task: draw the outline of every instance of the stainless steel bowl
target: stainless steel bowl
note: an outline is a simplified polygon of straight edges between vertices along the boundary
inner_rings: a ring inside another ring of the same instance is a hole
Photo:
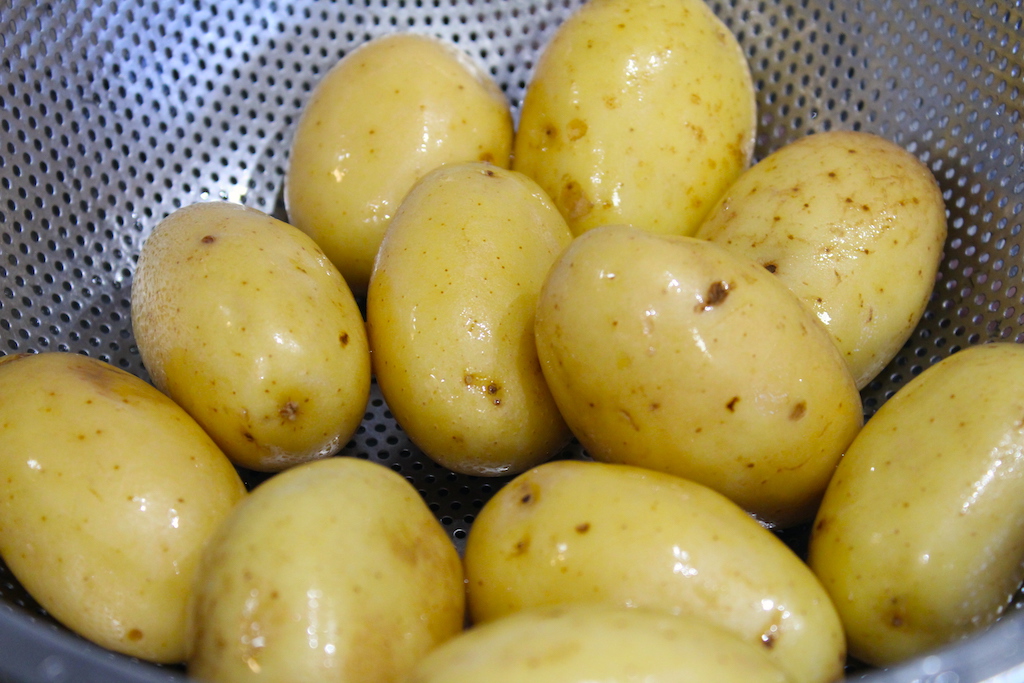
[[[66,350],[98,357],[146,378],[133,338],[129,310],[131,281],[140,245],[157,221],[176,207],[212,198],[234,200],[283,217],[281,190],[288,149],[298,116],[317,80],[344,54],[370,37],[401,29],[450,38],[489,69],[517,109],[536,57],[556,27],[582,0],[229,0],[217,3],[194,0],[0,0],[0,353]],[[881,134],[907,148],[931,168],[942,188],[949,213],[949,236],[935,292],[921,325],[894,361],[862,394],[868,415],[919,371],[965,346],[996,340],[1024,341],[1024,293],[1021,252],[1024,215],[1024,6],[1020,0],[720,0],[711,5],[740,39],[754,73],[760,110],[757,157],[810,132],[853,128]],[[185,675],[176,667],[157,667],[105,652],[59,627],[0,565],[0,681],[182,681]],[[428,461],[407,439],[375,390],[363,423],[343,453],[380,462],[406,475],[417,486],[460,547],[477,510],[504,481],[458,476]],[[1024,622],[1015,609],[991,631],[888,671],[851,671],[849,678],[881,682],[1024,681]]]

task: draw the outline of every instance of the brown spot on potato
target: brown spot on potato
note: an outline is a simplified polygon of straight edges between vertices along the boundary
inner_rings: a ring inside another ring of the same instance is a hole
[[[299,411],[299,405],[293,401],[287,401],[278,412],[283,421],[293,421],[297,418]]]
[[[349,334],[346,332],[342,332],[339,336],[339,341],[341,346],[343,347],[347,346],[350,340]]]
[[[768,262],[770,263],[764,264],[764,268],[769,272],[773,274],[777,272],[777,265],[773,262]]]
[[[567,127],[567,136],[570,141],[574,141],[578,140],[586,135],[588,130],[588,126],[586,122],[578,118],[570,121]]]
[[[777,637],[774,633],[764,633],[761,637],[761,642],[764,647],[769,650],[773,649],[776,641]]]
[[[512,493],[513,497],[512,499],[517,501],[522,505],[530,505],[536,503],[539,499],[540,490],[538,486],[529,482],[523,482],[518,486],[518,490]]]
[[[211,235],[206,235],[200,239],[202,244],[211,244],[215,242],[217,238]]]
[[[563,214],[570,220],[578,220],[588,215],[593,210],[593,203],[586,197],[581,186],[574,180],[570,179],[566,179],[559,197],[559,203]]]
[[[805,416],[807,408],[806,404],[803,400],[794,405],[790,413],[789,418],[790,420],[797,421],[801,419]]]
[[[464,384],[469,388],[478,391],[484,396],[492,398],[493,405],[497,406],[501,405],[501,399],[496,396],[501,390],[501,384],[496,380],[474,373],[467,372],[464,376]]]
[[[586,522],[576,525],[575,530],[578,534],[583,534],[587,533],[590,529],[590,524]]]
[[[736,405],[740,400],[740,396],[734,396],[727,402],[726,407],[730,412],[735,412]]]
[[[528,552],[531,542],[530,536],[524,536],[515,543],[511,554],[513,557],[522,555]]]
[[[712,310],[714,307],[724,302],[728,295],[730,290],[729,284],[723,281],[717,281],[710,284],[702,300],[695,307],[695,312],[704,312]]]
[[[134,628],[129,630],[126,637],[129,641],[136,642],[140,641],[144,636],[143,632],[140,629]]]

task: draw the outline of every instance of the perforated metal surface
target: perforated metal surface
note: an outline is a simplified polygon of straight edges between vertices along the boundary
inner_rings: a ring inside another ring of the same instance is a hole
[[[39,2],[0,2],[0,353],[70,350],[100,358],[146,377],[134,344],[129,316],[130,286],[140,244],[159,219],[177,207],[215,197],[244,203],[282,217],[281,192],[289,143],[301,108],[321,76],[349,50],[373,36],[400,29],[430,33],[455,41],[491,71],[516,110],[537,54],[558,25],[581,1],[476,0],[198,1],[151,0]],[[1020,254],[1024,188],[1022,0],[963,2],[956,0],[729,0],[712,5],[743,44],[754,74],[760,110],[757,157],[809,132],[845,128],[876,132],[906,147],[931,167],[945,194],[951,230],[935,294],[919,329],[891,365],[863,393],[868,414],[920,370],[966,345],[997,339],[1024,342],[1024,294]],[[162,680],[181,676],[175,669],[159,669],[104,653],[57,628],[0,566],[0,680]],[[361,428],[343,453],[380,461],[411,478],[460,546],[476,511],[503,481],[453,475],[423,457],[404,436],[376,391]],[[994,634],[888,674],[884,680],[979,680],[1024,659],[1016,620]]]

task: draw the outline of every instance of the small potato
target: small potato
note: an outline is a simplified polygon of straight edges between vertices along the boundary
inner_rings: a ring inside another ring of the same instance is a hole
[[[198,571],[190,614],[188,672],[192,677],[208,683],[251,682],[293,682],[398,683],[425,654],[464,628],[465,597],[462,567],[455,546],[417,491],[400,475],[381,465],[349,457],[336,457],[297,466],[260,484],[212,538]]]
[[[201,549],[246,491],[228,459],[188,414],[147,382],[106,363],[77,354],[53,352],[34,355],[7,356],[0,360],[0,481],[4,481],[0,503],[0,556],[23,587],[47,612],[70,629],[101,646],[126,655],[160,663],[180,662],[184,657],[187,601]]]
[[[297,229],[256,210],[224,202],[210,202],[181,208],[160,222],[143,244],[132,290],[131,311],[138,349],[155,385],[184,407],[208,432],[235,463],[254,470],[273,471],[335,453],[353,435],[363,416],[370,390],[369,349],[362,315],[343,278],[312,240]]]
[[[919,322],[933,289],[947,231],[943,196],[929,169],[903,148],[871,133],[836,131],[807,136],[782,148],[747,171],[732,185],[695,234],[765,266],[781,280],[824,322],[846,359],[859,388],[864,388],[900,350]]]
[[[604,224],[623,223],[657,233],[692,234],[720,195],[751,162],[756,130],[755,91],[745,56],[736,39],[703,0],[589,0],[562,25],[541,54],[525,95],[514,147],[513,168],[534,178],[554,200],[575,234]]]
[[[418,179],[442,164],[482,160],[505,168],[509,166],[513,135],[511,111],[506,97],[491,77],[458,47],[430,36],[398,32],[377,38],[349,53],[320,81],[303,111],[292,144],[285,185],[285,200],[289,221],[313,237],[339,269],[357,297],[365,295],[373,261],[384,232],[406,193]]]
[[[377,383],[398,423],[424,453],[450,470],[477,475],[514,474],[549,458],[569,441],[570,434],[546,386],[534,345],[533,323],[537,297],[548,269],[572,238],[564,220],[536,184],[522,174],[479,163],[448,165],[429,174],[409,193],[383,240],[367,296],[367,319]]]
[[[580,235],[551,268],[539,298],[535,326],[538,353],[549,387],[563,416],[587,452],[597,460],[642,466],[692,479],[721,492],[771,526],[788,526],[811,520],[838,459],[864,422],[861,401],[848,369],[826,330],[784,285],[756,263],[737,257],[718,245],[690,237],[658,235],[622,226],[604,226]]]
[[[648,609],[601,604],[576,604],[534,609],[514,614],[466,631],[435,650],[415,668],[407,683],[588,683],[599,680],[603,683],[706,683],[785,683],[791,680],[761,646],[745,642],[732,633],[704,619],[686,615],[675,616]]]
[[[763,651],[795,681],[807,683],[833,681],[842,676],[845,654],[843,634],[835,608],[813,574],[790,548],[726,498],[692,481],[640,468],[565,459],[544,464],[516,477],[484,505],[469,532],[464,556],[471,617],[477,625],[545,605],[597,602],[632,607],[648,607],[709,620]]]
[[[919,655],[969,635],[991,624],[1009,605],[1024,578],[1024,366],[1024,346],[1010,343],[992,343],[959,351],[916,376],[877,411],[848,449],[823,500],[810,540],[809,563],[833,598],[847,631],[852,656],[881,667]]]

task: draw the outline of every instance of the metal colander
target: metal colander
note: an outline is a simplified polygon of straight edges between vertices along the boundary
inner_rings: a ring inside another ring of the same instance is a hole
[[[485,66],[505,90],[516,113],[536,58],[556,27],[582,0],[228,0],[216,3],[193,0],[0,0],[0,353],[64,350],[91,355],[147,378],[134,342],[129,314],[132,277],[141,244],[158,220],[180,206],[213,198],[240,202],[284,218],[281,193],[289,144],[302,108],[319,79],[348,51],[372,37],[401,29],[428,33],[454,41]],[[996,340],[1024,341],[1024,277],[1021,253],[1024,204],[1024,51],[1023,0],[723,0],[711,6],[740,39],[754,74],[760,110],[757,158],[809,132],[851,128],[878,133],[915,153],[939,179],[949,213],[949,236],[934,295],[917,331],[887,369],[862,393],[868,415],[919,371],[965,346]],[[185,674],[177,667],[157,667],[103,651],[56,625],[0,564],[0,681],[181,681]],[[416,485],[460,548],[476,512],[504,480],[455,475],[429,461],[408,441],[375,388],[363,424],[342,453],[380,462],[405,475]],[[907,682],[1024,681],[1024,621],[1012,614],[990,632],[887,672],[851,671],[850,678]],[[252,485],[260,476],[243,472]]]

